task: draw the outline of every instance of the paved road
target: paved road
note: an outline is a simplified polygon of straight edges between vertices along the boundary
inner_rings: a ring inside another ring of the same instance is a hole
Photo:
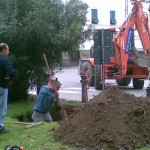
[[[81,80],[79,74],[78,76],[78,71],[77,67],[74,67],[70,68],[66,68],[63,70],[64,72],[57,74],[56,75],[62,84],[61,88],[59,92],[60,94],[60,98],[68,100],[82,101],[81,85],[80,80]],[[140,90],[137,90],[133,89],[132,85],[132,81],[131,84],[127,87],[119,87],[123,90],[128,93],[133,94],[136,96],[141,96],[145,97],[146,95],[146,89],[149,83],[148,80],[145,80],[145,82],[144,89]],[[88,98],[91,99],[102,91],[99,90],[95,90],[94,87],[90,87],[88,90]],[[113,86],[111,85],[116,85],[116,84],[115,80],[106,80],[105,83],[106,87]]]

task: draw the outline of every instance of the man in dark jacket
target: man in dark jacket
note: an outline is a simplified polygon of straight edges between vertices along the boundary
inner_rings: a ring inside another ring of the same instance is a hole
[[[54,77],[50,77],[49,80],[48,84],[41,87],[41,88],[38,95],[37,94],[37,99],[35,104],[34,106],[33,115],[32,113],[32,118],[34,122],[34,123],[41,122],[52,122],[52,118],[49,112],[49,111],[51,108],[53,103],[55,102],[58,107],[60,103],[59,100],[60,99],[57,99],[59,95],[58,92],[61,85],[61,84],[58,80],[53,78]]]
[[[15,71],[10,60],[8,59],[9,49],[8,45],[5,43],[0,43],[0,134],[6,133],[10,132],[9,131],[5,129],[3,122],[5,116],[7,111],[7,107],[8,93],[8,87],[10,82],[14,79],[15,75]]]

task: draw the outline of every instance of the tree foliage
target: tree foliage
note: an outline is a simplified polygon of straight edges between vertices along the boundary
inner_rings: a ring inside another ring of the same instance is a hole
[[[63,51],[68,51],[70,52],[78,50],[83,38],[84,28],[85,24],[87,20],[86,16],[88,5],[79,0],[71,0],[65,3],[60,0],[0,0],[0,41],[8,43],[10,47],[11,55],[16,71],[16,80],[11,88],[13,98],[17,99],[26,98],[27,94],[27,90],[30,84],[36,85],[36,79],[42,75],[41,68],[45,65],[43,59],[43,54],[46,54],[48,61],[50,65],[55,62],[59,62]]]

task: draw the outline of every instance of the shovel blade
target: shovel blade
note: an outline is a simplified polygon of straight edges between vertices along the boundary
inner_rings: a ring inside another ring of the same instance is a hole
[[[134,63],[138,65],[138,66],[145,67],[150,67],[150,57],[148,56],[144,56],[143,54],[139,53],[139,52],[135,47],[133,48],[132,49],[133,53]]]
[[[68,120],[68,116],[66,110],[62,109],[60,112],[61,119],[64,120]]]

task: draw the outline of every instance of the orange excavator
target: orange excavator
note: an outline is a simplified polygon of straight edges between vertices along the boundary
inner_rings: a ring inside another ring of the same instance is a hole
[[[100,29],[96,30],[93,38],[94,42],[93,51],[93,57],[89,59],[81,60],[79,67],[81,76],[86,75],[88,82],[89,86],[94,86],[98,90],[102,90],[102,81],[106,79],[115,79],[117,84],[120,86],[128,86],[133,79],[133,85],[134,89],[142,89],[144,86],[144,80],[149,78],[150,56],[150,33],[148,23],[148,16],[146,12],[143,12],[143,6],[140,0],[135,0],[130,3],[133,5],[131,13],[128,16],[119,29],[119,31],[116,31],[116,28],[104,29]],[[138,32],[143,49],[144,50],[140,51],[135,47],[135,32]]]

